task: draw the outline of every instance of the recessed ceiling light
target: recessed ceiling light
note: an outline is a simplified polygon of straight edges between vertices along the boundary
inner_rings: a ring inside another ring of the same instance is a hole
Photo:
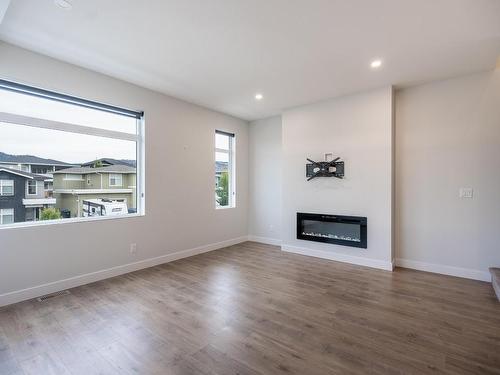
[[[372,67],[370,68],[376,69],[380,67],[381,67],[382,63],[383,62],[379,59],[375,59],[377,60],[373,60],[370,65]]]
[[[261,100],[263,99],[263,95],[259,93],[258,92],[255,96],[256,101],[257,100]]]
[[[72,4],[69,1],[65,0],[54,0],[54,4],[61,8],[66,10],[70,10],[72,8]]]

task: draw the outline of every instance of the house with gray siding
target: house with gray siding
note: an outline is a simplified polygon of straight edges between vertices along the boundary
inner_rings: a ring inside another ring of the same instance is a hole
[[[40,219],[41,212],[44,208],[55,207],[56,203],[56,199],[48,195],[45,189],[45,176],[39,175],[10,168],[0,167],[0,225],[10,224],[16,222],[35,221]]]
[[[34,155],[14,155],[0,152],[0,168],[5,168],[12,169],[43,176],[44,178],[44,185],[45,195],[49,195],[52,196],[53,186],[53,172],[77,166],[76,165],[53,159],[42,158]]]
[[[43,158],[31,155],[14,155],[0,152],[0,168],[6,168],[19,170],[26,172],[42,175],[51,175],[55,171],[76,166],[75,164],[71,164],[57,160]]]

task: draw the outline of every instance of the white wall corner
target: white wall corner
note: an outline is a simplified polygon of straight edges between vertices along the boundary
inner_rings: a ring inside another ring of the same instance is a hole
[[[287,252],[308,256],[331,260],[340,262],[347,263],[369,267],[393,272],[394,266],[393,262],[354,256],[327,251],[295,246],[284,244],[281,245],[281,250]]]
[[[241,236],[241,237],[201,246],[164,255],[110,268],[65,279],[11,292],[0,294],[0,307],[35,298],[48,294],[110,278],[135,271],[151,267],[215,250],[245,242],[248,240],[248,236]]]
[[[397,258],[396,261],[396,266],[422,271],[445,275],[465,278],[487,282],[491,282],[491,277],[489,272],[479,270],[457,267],[438,264],[429,263],[407,259]]]
[[[3,20],[8,8],[10,4],[11,0],[0,0],[0,24],[1,24]]]
[[[252,235],[249,235],[248,238],[249,241],[257,242],[260,243],[267,244],[275,246],[280,246],[282,242],[282,240],[280,239],[265,237]]]

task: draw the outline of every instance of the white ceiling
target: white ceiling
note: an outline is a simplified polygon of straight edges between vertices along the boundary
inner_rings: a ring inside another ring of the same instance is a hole
[[[55,6],[53,0],[13,0],[0,26],[0,38],[4,41],[245,119],[251,120],[277,114],[283,109],[328,98],[391,84],[404,86],[493,68],[500,53],[500,0],[141,0],[68,0],[74,5],[70,12]],[[383,67],[375,72],[368,65],[375,57],[383,60]],[[265,96],[258,102],[253,97],[259,91]]]

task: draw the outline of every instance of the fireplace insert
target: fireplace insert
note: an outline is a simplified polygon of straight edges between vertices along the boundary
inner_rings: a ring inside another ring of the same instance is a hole
[[[329,243],[340,245],[362,248],[367,248],[367,217],[346,216],[322,214],[302,213],[297,213],[297,239]]]

